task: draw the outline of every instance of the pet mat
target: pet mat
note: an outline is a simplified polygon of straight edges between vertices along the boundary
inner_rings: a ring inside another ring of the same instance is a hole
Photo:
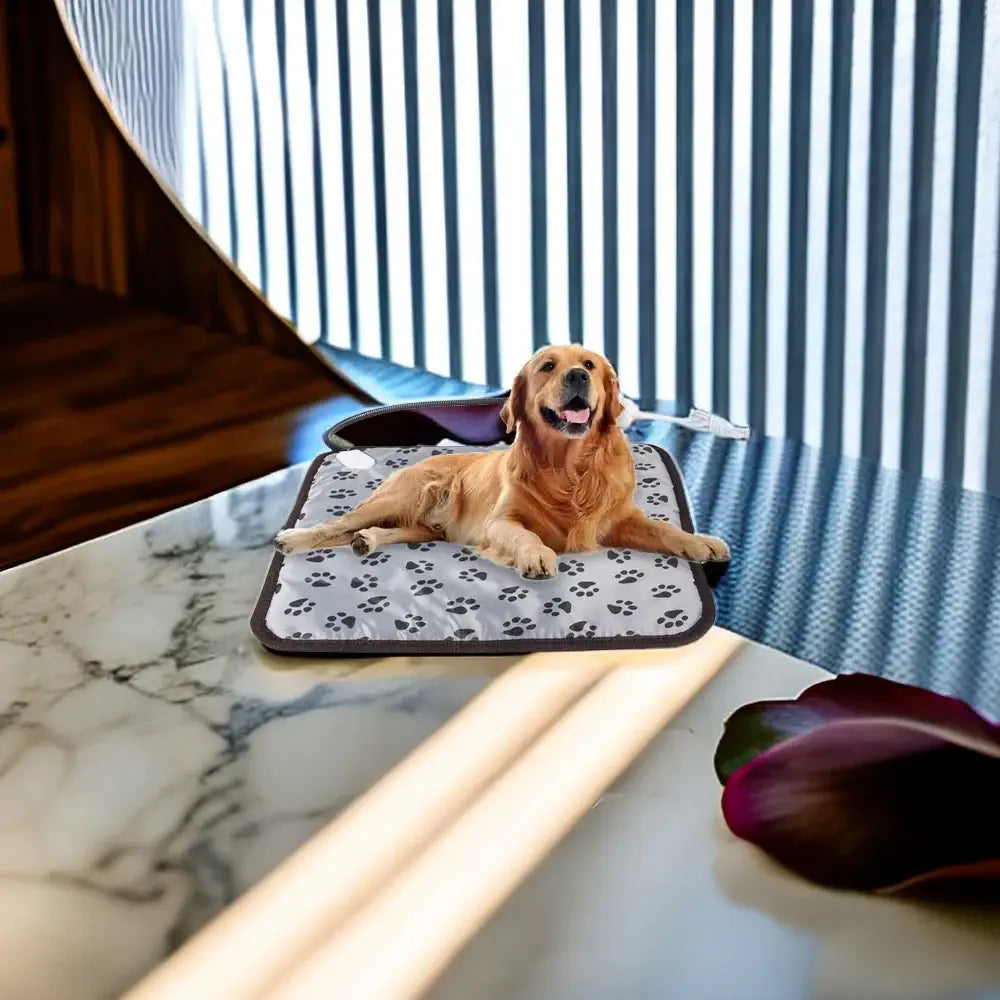
[[[674,646],[694,641],[714,624],[715,606],[704,567],[674,557],[619,548],[560,556],[558,576],[548,580],[524,580],[516,571],[481,558],[473,549],[445,542],[389,545],[361,558],[348,547],[285,555],[276,552],[252,618],[252,631],[266,648],[278,653],[332,655],[500,654],[548,650]],[[439,445],[407,445],[321,454],[311,465],[286,527],[312,524],[351,510],[395,470],[443,452]],[[680,473],[669,453],[649,444],[632,445],[637,473],[636,501],[653,517],[694,529]],[[483,450],[482,443],[497,441],[496,419],[479,410],[480,445],[460,450]],[[347,444],[334,427],[325,438],[334,447]],[[464,439],[452,421],[450,435]]]

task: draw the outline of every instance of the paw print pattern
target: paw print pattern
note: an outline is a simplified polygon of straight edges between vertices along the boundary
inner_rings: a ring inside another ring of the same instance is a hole
[[[687,614],[680,610],[672,610],[665,613],[657,619],[657,624],[669,630],[677,630],[683,627],[687,623],[689,619]]]
[[[416,597],[429,595],[442,588],[442,584],[437,579],[429,578],[417,582],[411,585],[409,589]]]
[[[400,468],[408,464],[406,461],[398,457],[390,457],[385,460],[384,464],[387,468],[394,469]]]
[[[423,574],[433,569],[433,563],[427,560],[409,560],[405,565],[406,570],[418,574]]]
[[[285,609],[284,614],[296,617],[309,612],[315,608],[316,604],[314,601],[303,598],[299,598],[290,602],[289,606]]]
[[[486,572],[478,570],[468,569],[460,570],[459,579],[464,582],[483,581],[487,579],[488,575]]]
[[[680,593],[680,587],[673,584],[659,584],[652,589],[651,594],[654,598],[670,598],[675,596]]]
[[[364,485],[365,489],[372,491],[376,489],[381,484],[383,480],[377,478],[373,478],[366,481]]]
[[[273,590],[273,594],[277,594],[281,591],[282,587],[282,583],[280,581],[275,584],[275,586]]]
[[[324,509],[326,513],[333,516],[341,516],[349,512],[353,509],[350,505],[344,505],[333,505]]]
[[[352,629],[356,623],[356,617],[343,612],[328,616],[325,621],[325,628],[331,631],[338,632],[344,629]]]
[[[644,572],[636,569],[626,569],[618,571],[615,575],[615,580],[620,584],[625,585],[634,584],[644,577]]]
[[[609,604],[607,606],[610,612],[615,615],[621,615],[624,617],[630,617],[635,614],[637,607],[635,603],[629,600],[622,600],[615,603]]]
[[[598,588],[596,582],[584,580],[574,585],[570,588],[570,592],[575,595],[582,598],[590,597],[597,592]]]
[[[407,543],[408,548],[413,551],[427,552],[432,551],[434,543],[430,542],[424,542],[420,543]]]
[[[542,610],[545,615],[557,616],[570,613],[572,610],[572,605],[569,601],[558,599],[553,599],[546,602],[543,606]]]
[[[463,629],[458,629],[453,632],[453,638],[460,640],[466,640],[476,635],[475,630],[470,628],[461,628]]]
[[[480,604],[472,598],[466,597],[458,597],[448,602],[446,606],[446,611],[453,614],[463,615],[480,609]]]
[[[670,498],[668,495],[661,493],[650,493],[645,496],[644,500],[644,504],[652,506],[659,506],[670,502]]]
[[[362,558],[361,563],[365,566],[375,566],[382,565],[389,561],[390,555],[385,552],[377,551]]]
[[[665,522],[669,522],[671,519],[668,513],[662,512],[651,512],[648,516],[654,520]]]
[[[411,614],[406,614],[403,619],[396,619],[394,623],[397,630],[410,634],[416,634],[425,627],[426,623],[422,616]]]
[[[367,613],[381,613],[387,609],[389,600],[386,596],[378,595],[369,598],[357,606],[359,611]]]
[[[340,470],[330,474],[330,479],[334,481],[338,481],[342,482],[354,479],[355,477],[355,472],[351,470]]]
[[[313,587],[330,587],[336,578],[333,574],[327,571],[318,571],[309,574],[305,578],[305,583]]]
[[[417,453],[421,448],[418,446],[409,446],[396,449],[397,455],[408,455]]]
[[[356,495],[354,489],[336,488],[327,493],[328,499],[335,500],[341,500]]]
[[[306,555],[306,561],[313,563],[320,563],[336,558],[336,551],[332,549],[320,549],[313,551]]]
[[[660,555],[654,559],[654,566],[659,569],[669,569],[676,568],[679,564],[677,557]]]
[[[631,560],[631,552],[628,550],[623,550],[609,549],[607,552],[607,558],[616,563],[623,563]]]
[[[374,575],[365,573],[359,576],[353,577],[350,584],[352,588],[358,590],[363,593],[374,589],[378,584],[378,580]]]
[[[645,462],[636,462],[635,467],[636,471],[651,471],[655,468],[651,463]]]
[[[562,560],[558,565],[558,569],[563,573],[571,577],[576,576],[583,572],[584,568],[584,564],[581,560],[575,559]]]
[[[511,586],[502,589],[498,595],[500,601],[513,602],[522,600],[529,595],[529,591],[523,587]]]
[[[638,480],[637,485],[644,488],[651,488],[659,485],[660,481],[657,477],[645,477]]]
[[[466,547],[464,547],[457,552],[453,554],[452,558],[460,562],[469,562],[478,561],[479,557],[475,551]]]
[[[504,622],[502,627],[505,635],[516,637],[521,636],[528,632],[535,630],[536,626],[531,620],[523,617],[516,616]]]
[[[592,638],[597,632],[597,626],[585,621],[578,621],[573,623],[569,627],[572,638]]]

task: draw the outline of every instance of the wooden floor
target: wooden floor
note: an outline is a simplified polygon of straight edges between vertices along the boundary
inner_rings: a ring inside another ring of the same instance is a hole
[[[26,561],[179,506],[290,464],[301,428],[324,402],[357,408],[336,379],[317,365],[281,358],[265,349],[223,334],[212,333],[93,291],[55,283],[0,283],[0,568]],[[323,448],[317,434],[314,453]]]

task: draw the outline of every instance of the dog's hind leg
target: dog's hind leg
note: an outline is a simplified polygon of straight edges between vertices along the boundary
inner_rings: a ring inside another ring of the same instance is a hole
[[[353,536],[351,543],[354,553],[359,556],[368,555],[377,548],[385,545],[401,543],[415,543],[443,539],[443,534],[421,525],[402,527],[383,527],[375,526],[358,530]]]
[[[398,516],[398,506],[393,497],[380,497],[376,492],[354,510],[342,516],[308,527],[286,529],[278,533],[275,543],[279,550],[287,554],[321,548],[330,548],[351,544],[356,533],[361,530],[376,527],[394,527]]]

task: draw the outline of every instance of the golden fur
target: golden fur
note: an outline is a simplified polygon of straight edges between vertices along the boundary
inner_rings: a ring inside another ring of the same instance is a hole
[[[633,501],[636,479],[630,448],[616,420],[621,411],[617,377],[609,362],[596,353],[577,345],[541,348],[522,369],[500,414],[508,430],[517,432],[510,450],[435,456],[394,473],[351,513],[311,527],[287,529],[278,534],[277,544],[285,553],[350,544],[362,556],[385,544],[442,540],[478,547],[482,555],[529,578],[546,578],[557,573],[557,553],[590,551],[600,546],[623,547],[674,555],[699,562],[729,559],[729,549],[721,539],[686,532],[676,525],[649,518]],[[580,415],[589,411],[589,422],[582,424]]]

